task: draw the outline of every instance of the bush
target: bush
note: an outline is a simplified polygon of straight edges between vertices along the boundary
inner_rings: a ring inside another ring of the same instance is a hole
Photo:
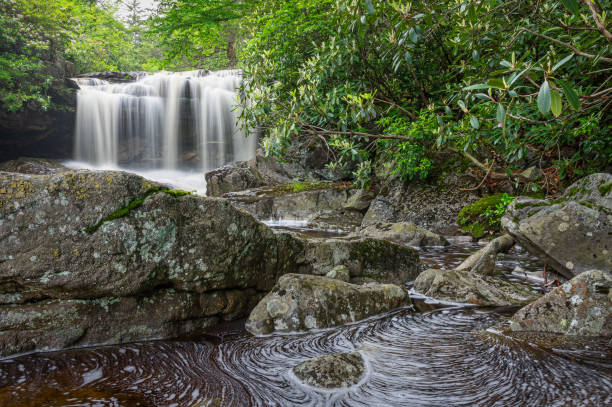
[[[472,234],[474,238],[479,238],[483,236],[487,233],[495,233],[500,231],[501,227],[500,220],[505,213],[508,205],[516,198],[504,193],[484,197],[472,204],[465,206],[458,215],[457,222],[463,231],[467,232]]]

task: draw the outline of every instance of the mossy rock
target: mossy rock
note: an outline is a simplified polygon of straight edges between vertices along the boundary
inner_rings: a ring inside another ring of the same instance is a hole
[[[457,222],[463,231],[471,233],[474,238],[479,238],[483,236],[488,232],[500,232],[500,227],[499,220],[501,216],[494,218],[488,218],[484,215],[489,211],[492,211],[508,197],[508,194],[500,193],[484,197],[472,204],[465,206],[460,212],[457,218]]]

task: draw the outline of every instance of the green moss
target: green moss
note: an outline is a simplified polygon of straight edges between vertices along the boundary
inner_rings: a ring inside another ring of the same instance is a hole
[[[458,215],[457,221],[463,231],[470,233],[476,238],[480,238],[488,231],[496,232],[500,230],[500,222],[501,218],[505,212],[507,205],[515,199],[505,193],[501,193],[484,197],[472,204],[464,207]]]
[[[605,197],[612,189],[612,182],[607,184],[599,186],[599,191],[602,197]]]
[[[85,229],[85,233],[93,233],[99,229],[104,223],[118,219],[127,216],[131,211],[140,207],[147,198],[156,193],[164,193],[176,198],[192,194],[190,192],[179,190],[175,190],[163,189],[159,187],[153,187],[146,192],[143,197],[129,202],[127,206],[121,208],[105,217],[97,223]]]

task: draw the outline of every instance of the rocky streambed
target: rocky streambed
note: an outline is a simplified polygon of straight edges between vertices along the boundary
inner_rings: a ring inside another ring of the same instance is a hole
[[[436,201],[431,187],[410,187],[392,182],[376,190],[356,190],[342,182],[287,182],[295,169],[274,166],[258,157],[251,162],[223,168],[207,175],[212,197],[200,197],[121,172],[73,171],[47,163],[3,165],[0,181],[0,358],[0,405],[116,406],[293,405],[606,405],[612,403],[612,301],[609,248],[611,175],[597,173],[579,182],[555,200],[517,199],[509,208],[502,222],[505,233],[489,241],[475,242],[460,236],[444,236],[458,231],[455,220],[461,207],[457,186],[447,185]],[[545,288],[545,264],[561,282]]]

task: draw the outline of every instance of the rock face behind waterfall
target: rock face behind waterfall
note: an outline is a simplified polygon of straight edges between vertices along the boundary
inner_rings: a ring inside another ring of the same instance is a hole
[[[569,278],[591,269],[612,270],[612,174],[593,174],[578,181],[569,187],[560,199],[540,200],[523,197],[516,199],[509,207],[502,221],[503,227],[524,247],[540,257],[562,275]]]
[[[325,277],[294,274],[289,274],[281,277],[274,288],[252,311],[246,324],[247,330],[256,335],[266,334],[276,331],[301,331],[331,327],[350,322],[354,322],[372,315],[388,311],[410,302],[407,292],[401,287],[390,284],[380,284],[356,285]]]

